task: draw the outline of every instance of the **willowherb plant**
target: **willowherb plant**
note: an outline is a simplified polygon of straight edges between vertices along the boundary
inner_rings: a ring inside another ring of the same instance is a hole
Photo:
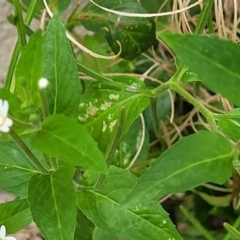
[[[237,1],[233,1],[233,17],[224,24],[224,16],[228,16],[221,1],[206,0],[194,1],[142,1],[128,0],[114,1],[92,0],[82,9],[77,5],[65,21],[61,15],[68,7],[71,1],[13,1],[14,16],[11,21],[17,28],[18,38],[9,67],[4,86],[0,91],[0,189],[14,194],[17,199],[0,205],[0,224],[6,226],[9,233],[14,233],[33,221],[36,223],[45,239],[52,240],[92,239],[97,240],[116,239],[141,240],[158,239],[175,240],[203,235],[207,239],[215,239],[214,233],[205,228],[189,211],[187,206],[180,206],[183,215],[198,229],[194,236],[181,230],[177,221],[172,221],[162,204],[167,198],[177,198],[179,194],[189,190],[216,208],[233,206],[235,212],[239,207],[239,179],[240,100],[239,96],[240,80],[240,47],[236,42],[238,38],[238,20]],[[239,218],[226,216],[225,227],[228,233],[223,232],[216,239],[228,239],[232,236],[239,238]],[[41,18],[41,28],[34,32],[29,26],[33,17]],[[78,25],[95,33],[81,35],[77,31]],[[5,226],[0,233],[0,238],[7,240]],[[213,195],[203,189],[203,185],[215,191]],[[219,196],[218,190],[227,192],[224,196]],[[22,11],[27,11],[24,19]]]

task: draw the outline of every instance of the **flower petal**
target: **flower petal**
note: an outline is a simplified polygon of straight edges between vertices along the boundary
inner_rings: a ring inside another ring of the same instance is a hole
[[[7,236],[6,238],[5,236],[5,240],[18,240],[16,238],[11,236]]]
[[[0,99],[1,100],[0,103],[0,116],[4,118],[8,117],[7,116],[8,111],[9,107],[9,104],[7,100],[4,100]]]
[[[11,127],[13,124],[13,120],[7,117],[5,120],[5,123],[3,124],[5,124],[9,127]]]
[[[2,225],[0,229],[0,239],[5,239],[6,233],[6,229],[4,225]]]
[[[11,127],[13,123],[12,119],[8,118],[7,117],[2,125],[0,125],[0,132],[4,132],[5,133],[9,132],[10,128]]]

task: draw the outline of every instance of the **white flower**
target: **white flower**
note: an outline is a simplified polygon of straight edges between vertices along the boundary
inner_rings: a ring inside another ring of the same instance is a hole
[[[0,229],[0,240],[16,240],[16,238],[15,237],[7,236],[6,238],[6,229],[4,225],[2,225]]]
[[[11,127],[13,123],[12,119],[11,119],[7,117],[9,106],[9,105],[8,101],[0,99],[0,132],[9,132],[10,128]]]
[[[49,82],[46,78],[40,78],[38,81],[38,85],[39,89],[44,89],[48,86]]]

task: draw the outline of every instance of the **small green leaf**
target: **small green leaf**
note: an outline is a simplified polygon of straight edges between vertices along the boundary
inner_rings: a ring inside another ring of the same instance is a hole
[[[225,117],[219,119],[218,124],[221,130],[224,134],[235,142],[238,142],[240,139],[240,108],[236,108],[238,109],[234,109],[225,114]]]
[[[78,124],[77,120],[65,116],[63,115],[57,114],[48,117],[44,121],[42,125],[42,129],[34,134],[31,139],[33,146],[39,149],[45,153],[50,155],[54,157],[58,157],[60,161],[65,161],[74,166],[80,166],[100,172],[106,172],[107,167],[104,159],[103,155],[97,147],[97,145],[88,132],[85,126]]]
[[[44,33],[43,48],[43,61],[42,65],[43,69],[42,75],[50,81],[50,83],[47,89],[47,96],[50,114],[57,113],[62,113],[68,116],[76,116],[79,103],[80,93],[80,85],[78,76],[77,65],[76,59],[74,58],[72,49],[68,40],[66,36],[65,30],[63,26],[59,16],[55,15],[50,21],[47,28],[46,32]]]
[[[166,195],[184,191],[195,187],[206,182],[211,182],[221,184],[225,182],[231,175],[231,162],[233,159],[233,150],[229,141],[222,136],[214,132],[200,131],[199,133],[190,135],[190,136],[182,138],[174,145],[162,154],[153,164],[138,180],[138,182],[131,192],[124,201],[123,205],[127,207],[131,206],[135,206],[140,203],[144,203],[153,200],[157,200]]]
[[[240,239],[240,232],[235,228],[229,224],[228,223],[224,223],[223,225],[226,230],[236,239]]]
[[[42,76],[42,67],[41,69],[42,61],[42,32],[43,31],[39,30],[33,34],[29,40],[28,44],[25,46],[23,50],[20,58],[17,64],[15,73],[16,85],[16,90],[18,94],[21,98],[24,103],[24,101],[28,101],[31,99],[27,99],[27,97],[21,85],[21,83],[20,79],[23,78],[26,83],[26,87],[28,90],[30,96],[29,97],[34,100],[35,106],[35,108],[39,107],[40,102],[39,98],[38,81]]]
[[[67,9],[71,1],[72,0],[49,0],[47,1],[50,6],[51,6],[51,10],[55,13],[58,12],[62,12]]]
[[[29,179],[35,174],[39,172],[35,166],[32,163],[26,156],[24,152],[13,142],[6,142],[2,141],[0,144],[0,189],[12,193],[17,196],[22,197],[22,198],[27,197],[27,188]]]
[[[26,199],[20,199],[9,202],[3,203],[0,204],[0,226],[5,225],[7,229],[8,234],[14,233],[24,228],[29,224],[32,222],[32,218],[28,203]]]
[[[200,196],[203,199],[209,204],[213,206],[221,207],[225,207],[229,206],[232,200],[232,194],[228,194],[223,196],[216,196],[207,194],[203,192],[196,191],[196,194]]]
[[[165,41],[174,51],[181,61],[193,72],[198,75],[200,80],[211,90],[222,95],[235,104],[240,106],[239,90],[240,86],[240,70],[239,66],[240,58],[240,46],[232,41],[226,41],[211,37],[196,35],[183,35],[166,33],[162,33],[158,36]]]
[[[72,178],[68,171],[62,167],[60,167],[54,172],[50,175],[45,175],[37,174],[32,177],[29,183],[28,199],[33,218],[33,220],[37,225],[40,229],[46,240],[73,240],[75,230],[77,209],[76,211],[75,195],[73,187]]]
[[[143,94],[139,93],[123,91],[115,88],[104,85],[105,84],[93,83],[86,92],[86,93],[82,95],[81,100],[79,111],[79,119],[82,123],[86,123],[87,128],[93,137],[98,143],[100,148],[105,151],[108,145],[115,128],[120,109],[124,106],[125,110],[125,114],[123,130],[123,135],[127,132],[132,123],[139,115],[149,104],[149,98]],[[142,82],[135,78],[123,76],[113,78],[114,80],[119,82],[119,79],[133,87],[138,87],[142,88]]]
[[[136,183],[136,177],[126,170],[111,166],[104,182],[100,189],[96,192],[92,191],[80,192],[77,195],[77,200],[78,206],[87,217],[99,228],[100,228],[109,234],[121,238],[142,240],[159,239],[159,235],[163,239],[173,238],[176,240],[182,239],[176,230],[169,218],[168,215],[157,202],[153,202],[144,206],[144,205],[139,206],[131,210],[122,208],[119,206],[119,202],[123,200],[128,192],[129,192]]]
[[[125,59],[132,60],[153,45],[156,39],[155,34],[155,24],[153,20],[148,18],[142,18],[118,16],[111,13],[107,13],[99,8],[92,4],[88,4],[81,12],[78,18],[86,29],[99,33],[108,41],[109,45],[115,53],[119,52],[120,48],[117,42],[118,41],[121,43],[122,49],[120,56]],[[107,0],[98,0],[97,3],[107,8],[113,9],[124,12],[129,12],[146,13],[146,10],[142,7],[140,2],[133,0],[121,0],[115,1]]]

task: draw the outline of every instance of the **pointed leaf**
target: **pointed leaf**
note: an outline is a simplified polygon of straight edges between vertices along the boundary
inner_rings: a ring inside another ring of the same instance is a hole
[[[96,192],[91,191],[81,192],[77,193],[77,198],[78,206],[82,211],[95,225],[111,235],[121,238],[141,240],[158,239],[160,235],[162,239],[173,238],[177,240],[182,239],[177,232],[166,213],[157,202],[153,202],[144,206],[142,205],[130,210],[121,208],[118,203],[123,200],[125,196],[132,188],[136,182],[136,177],[126,170],[117,168],[113,166],[111,166],[108,174],[101,188]]]
[[[9,202],[3,203],[0,204],[0,226],[2,225],[6,226],[8,234],[14,233],[26,227],[26,226],[32,222],[32,218],[28,203],[26,199],[20,199]]]
[[[49,107],[50,113],[62,113],[69,116],[73,116],[77,115],[77,111],[79,103],[80,91],[80,85],[78,76],[76,59],[74,58],[72,49],[68,40],[66,36],[65,31],[59,16],[55,15],[50,21],[47,28],[46,32],[44,33],[43,50],[43,76],[49,80],[50,84],[47,89],[47,96]]]
[[[134,206],[140,203],[148,202],[151,200],[157,200],[166,195],[184,191],[195,187],[206,182],[211,182],[221,184],[225,182],[231,175],[231,161],[233,158],[233,150],[229,141],[222,136],[216,133],[204,131],[200,131],[199,133],[190,135],[190,136],[182,138],[174,145],[162,154],[153,164],[138,180],[138,182],[126,199],[123,203],[124,207]]]
[[[92,238],[93,232],[95,227],[93,223],[78,209],[77,214],[77,223],[75,231],[74,239],[77,240],[81,239],[82,240],[92,240]]]
[[[28,159],[23,151],[13,142],[6,142],[2,141],[0,144],[0,189],[12,193],[17,196],[22,197],[22,198],[27,197],[27,187],[29,179],[35,174],[39,172],[32,162]]]
[[[98,84],[92,84],[85,94],[82,95],[81,100],[79,111],[80,112],[79,119],[82,123],[86,123],[87,128],[96,141],[98,142],[100,149],[105,150],[112,138],[111,138],[118,120],[119,112],[124,105],[125,111],[123,126],[123,135],[127,132],[132,123],[149,104],[149,98],[141,93],[130,92],[124,91],[101,84],[97,83]],[[145,88],[143,84],[139,79],[131,77],[121,76],[113,78],[115,81],[120,82],[120,81],[128,84],[133,87]]]
[[[240,58],[240,46],[233,42],[205,36],[172,34],[166,33],[158,34],[174,51],[181,61],[189,67],[190,71],[196,73],[203,83],[211,90],[222,95],[235,104],[240,106],[239,90],[240,86],[240,70],[239,66]],[[221,54],[218,54],[220,50]]]
[[[108,42],[114,53],[118,53],[120,49],[117,40],[121,43],[122,50],[120,56],[126,59],[131,60],[135,58],[154,44],[156,38],[155,35],[155,24],[153,20],[148,18],[138,18],[119,16],[111,13],[107,13],[99,8],[92,4],[88,4],[81,12],[78,17],[81,21],[84,27],[87,29],[101,34]],[[125,12],[131,12],[146,13],[146,10],[142,7],[140,2],[133,0],[121,0],[115,1],[107,0],[99,0],[95,1],[100,5],[112,9]]]
[[[107,168],[103,155],[97,147],[97,145],[88,132],[85,126],[78,124],[78,121],[60,114],[56,114],[48,117],[44,121],[42,125],[42,129],[34,134],[31,139],[33,146],[39,149],[45,153],[55,157],[58,157],[60,161],[65,161],[74,166],[80,166],[100,172],[105,172]]]
[[[75,195],[73,187],[72,178],[68,171],[62,167],[60,167],[54,172],[50,175],[45,175],[37,174],[32,177],[29,183],[29,197],[28,199],[33,218],[37,225],[40,229],[46,240],[73,240],[76,222],[76,210]]]
[[[21,97],[22,101],[29,101],[26,97],[26,96],[22,87],[20,84],[20,78],[24,78],[26,82],[26,89],[27,87],[31,98],[34,100],[35,108],[38,107],[40,102],[39,97],[39,92],[37,83],[40,78],[41,78],[42,74],[42,67],[41,69],[42,61],[42,31],[38,30],[31,36],[28,43],[24,48],[21,55],[16,67],[15,77],[16,81],[16,89],[19,96]]]

